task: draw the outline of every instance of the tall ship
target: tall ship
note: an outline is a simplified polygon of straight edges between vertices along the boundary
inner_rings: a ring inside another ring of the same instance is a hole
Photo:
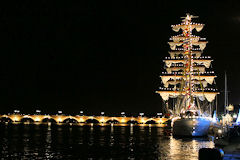
[[[182,33],[171,37],[168,43],[170,46],[169,56],[165,58],[164,62],[165,64],[163,68],[167,70],[160,75],[163,85],[157,92],[162,97],[164,105],[165,111],[172,116],[173,130],[173,136],[206,136],[212,120],[212,113],[216,104],[216,95],[219,94],[216,88],[215,80],[216,76],[211,68],[212,68],[212,60],[210,56],[204,56],[203,53],[207,43],[206,38],[201,38],[191,33],[195,32],[199,32],[204,28],[204,24],[191,22],[193,18],[197,18],[199,17],[188,14],[182,18],[182,22],[183,23],[171,26],[173,31]]]

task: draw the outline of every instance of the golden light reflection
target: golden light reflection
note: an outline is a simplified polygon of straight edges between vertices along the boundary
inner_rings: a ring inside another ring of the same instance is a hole
[[[16,116],[14,117],[13,118],[14,123],[15,122],[20,121],[20,118]]]
[[[122,123],[126,123],[126,121],[123,117],[120,122]]]
[[[100,120],[101,123],[104,123],[105,121],[104,117],[103,119],[102,117]]]
[[[194,160],[198,160],[198,152],[200,148],[213,148],[214,146],[214,142],[210,141],[207,139],[194,139],[190,138],[186,139],[178,139],[171,137],[170,136],[169,143],[169,151],[167,157],[164,157],[171,160],[190,160],[188,159]]]
[[[34,120],[35,122],[39,122],[40,120],[39,116],[38,118],[37,116]]]
[[[130,134],[133,135],[133,124],[130,124]]]
[[[85,120],[81,117],[79,120],[80,123],[83,123],[84,121]]]
[[[111,125],[111,133],[112,135],[114,131],[114,127],[112,123]]]
[[[177,156],[181,154],[179,153],[182,152],[180,145],[180,144],[179,140],[176,139],[172,137],[170,137],[170,152],[169,153],[171,158],[174,158],[175,157],[176,159],[181,158]]]
[[[57,122],[62,122],[62,118],[59,117],[57,120]]]
[[[145,123],[146,121],[142,118],[140,121],[140,123]]]

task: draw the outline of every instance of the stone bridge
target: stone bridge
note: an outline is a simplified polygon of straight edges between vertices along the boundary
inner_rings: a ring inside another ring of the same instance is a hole
[[[120,123],[124,124],[129,123],[136,123],[143,124],[151,122],[153,122],[157,124],[161,124],[167,121],[168,120],[167,118],[153,117],[152,118],[146,117],[140,117],[142,116],[136,117],[119,117],[99,116],[82,116],[78,115],[74,116],[60,115],[28,115],[16,114],[12,114],[10,115],[0,115],[0,121],[23,122],[22,121],[26,120],[36,122],[53,121],[57,123],[65,123],[69,121],[73,122],[74,121],[78,123],[90,123],[94,121],[97,123]]]

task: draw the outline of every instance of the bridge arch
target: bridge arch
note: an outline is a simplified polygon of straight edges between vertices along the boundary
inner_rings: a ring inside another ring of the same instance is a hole
[[[64,123],[78,123],[78,120],[75,118],[69,117],[65,119],[61,122]]]
[[[113,123],[116,124],[121,122],[116,118],[111,118],[107,119],[105,123]]]
[[[145,124],[157,124],[157,121],[155,119],[151,118],[149,120],[148,118],[145,122]]]
[[[51,116],[52,120],[53,119],[58,123],[65,123],[63,122],[67,119],[74,119],[78,121],[78,120],[71,116],[57,115]]]
[[[139,124],[139,122],[135,119],[130,119],[132,120],[128,120],[127,123],[128,124]]]
[[[85,123],[100,123],[100,120],[96,118],[87,118],[85,121]]]
[[[13,121],[10,117],[6,116],[2,117],[0,117],[0,122],[13,122]]]
[[[34,118],[33,118],[30,116],[25,116],[21,118],[20,121],[21,122],[35,122]]]
[[[48,122],[53,123],[57,123],[57,122],[54,118],[50,117],[45,117],[47,118],[44,118],[40,121],[43,122]]]

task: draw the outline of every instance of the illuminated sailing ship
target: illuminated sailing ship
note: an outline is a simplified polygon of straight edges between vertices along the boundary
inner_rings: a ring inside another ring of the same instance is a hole
[[[206,135],[211,121],[211,115],[215,98],[218,93],[214,86],[216,77],[213,71],[208,71],[211,67],[211,62],[213,61],[210,56],[202,56],[202,53],[208,43],[205,38],[201,38],[191,34],[194,29],[198,32],[200,32],[204,26],[204,24],[194,23],[191,20],[198,17],[187,14],[183,19],[181,24],[171,26],[174,32],[182,30],[182,34],[170,37],[171,42],[167,42],[170,46],[171,50],[169,53],[171,57],[165,57],[165,67],[166,71],[160,76],[164,86],[159,88],[160,90],[156,92],[161,96],[165,104],[165,110],[173,116],[173,135],[180,136],[202,136]]]

